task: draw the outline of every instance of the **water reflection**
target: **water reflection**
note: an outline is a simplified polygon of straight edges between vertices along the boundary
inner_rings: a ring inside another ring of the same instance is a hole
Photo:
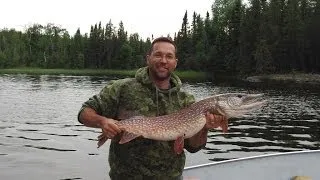
[[[0,179],[19,179],[27,177],[31,179],[43,179],[37,174],[40,170],[54,179],[106,179],[107,169],[107,146],[96,149],[96,138],[100,130],[84,127],[77,122],[77,113],[82,103],[94,94],[98,93],[107,82],[116,78],[104,77],[72,76],[38,76],[16,75],[1,75],[0,80],[1,85],[0,90],[0,167],[1,171]],[[212,94],[231,92],[264,93],[269,102],[266,107],[243,118],[231,119],[230,123],[229,132],[224,134],[217,130],[209,132],[207,147],[196,154],[187,154],[187,165],[194,165],[211,161],[218,161],[254,155],[310,149],[320,149],[320,91],[302,89],[279,89],[251,86],[221,86],[211,83],[185,83],[183,89],[194,94],[197,100],[201,99]]]

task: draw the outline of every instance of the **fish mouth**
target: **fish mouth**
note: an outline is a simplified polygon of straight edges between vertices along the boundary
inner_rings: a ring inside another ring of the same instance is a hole
[[[241,109],[256,109],[260,108],[265,105],[266,105],[268,101],[264,98],[263,99],[264,95],[264,94],[260,93],[262,94],[253,94],[247,95],[245,99],[244,98],[243,106],[242,104]]]
[[[251,112],[261,108],[267,104],[267,100],[263,98],[264,96],[264,94],[237,94],[236,96],[241,99],[242,99],[242,102],[238,104],[234,104],[228,108],[225,109],[229,117],[242,117],[249,112]]]

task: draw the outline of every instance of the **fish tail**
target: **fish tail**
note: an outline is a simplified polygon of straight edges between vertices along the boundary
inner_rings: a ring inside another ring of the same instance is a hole
[[[104,137],[104,134],[100,134],[98,137],[98,141],[97,146],[98,144],[97,148],[101,147],[108,139],[105,135]]]

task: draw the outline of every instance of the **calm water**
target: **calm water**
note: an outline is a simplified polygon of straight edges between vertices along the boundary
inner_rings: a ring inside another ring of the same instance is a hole
[[[54,180],[79,179],[107,179],[108,165],[107,161],[108,145],[96,149],[96,138],[100,130],[81,126],[77,121],[77,113],[83,102],[96,93],[112,78],[102,78],[82,76],[38,76],[16,75],[0,75],[0,179],[31,179],[35,180],[46,179]],[[228,134],[222,134],[219,130],[210,132],[207,147],[195,154],[187,153],[187,166],[235,158],[279,152],[313,149],[320,149],[320,91],[298,90],[291,88],[279,90],[229,86],[219,86],[209,83],[185,83],[184,89],[194,94],[198,100],[211,94],[231,92],[264,93],[269,100],[269,104],[263,109],[244,118],[231,120]]]

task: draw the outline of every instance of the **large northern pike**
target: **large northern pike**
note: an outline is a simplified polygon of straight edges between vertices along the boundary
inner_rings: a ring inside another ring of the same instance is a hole
[[[162,141],[168,141],[172,140],[181,141],[181,136],[183,139],[191,137],[201,130],[205,126],[206,122],[205,114],[209,111],[214,114],[219,114],[225,116],[226,119],[233,118],[239,118],[246,114],[262,107],[266,102],[266,100],[262,99],[262,94],[229,93],[228,93],[211,96],[199,101],[190,105],[190,106],[168,115],[153,117],[149,117],[139,116],[119,121],[116,123],[123,132],[119,143],[122,144],[126,143],[140,136],[150,139]],[[104,144],[108,138],[102,134],[98,138],[98,147]],[[225,126],[227,128],[227,120]]]

